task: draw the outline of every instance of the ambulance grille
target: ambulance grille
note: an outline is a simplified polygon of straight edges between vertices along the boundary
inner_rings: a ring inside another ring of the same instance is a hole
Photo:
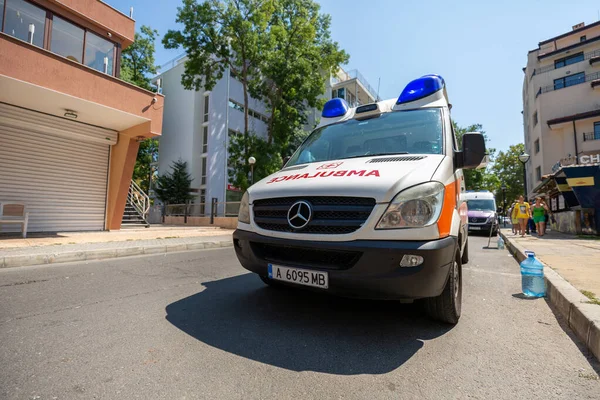
[[[369,160],[367,163],[377,163],[392,162],[413,161],[418,161],[423,159],[427,157],[424,156],[396,156],[398,157],[394,157],[378,158]]]
[[[291,197],[264,199],[254,201],[253,206],[254,221],[260,228],[273,231],[312,234],[346,234],[354,232],[362,226],[369,217],[376,202],[374,198],[346,197],[336,197],[328,196],[324,197],[310,196],[308,197]],[[290,207],[300,200],[308,202],[311,206],[313,214],[311,220],[306,227],[299,230],[293,228],[288,224],[287,215]]]

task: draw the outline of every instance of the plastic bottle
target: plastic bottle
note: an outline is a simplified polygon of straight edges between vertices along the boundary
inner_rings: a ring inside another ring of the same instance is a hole
[[[546,289],[543,268],[543,264],[535,258],[535,253],[530,251],[526,251],[527,258],[520,263],[520,267],[522,278],[522,291],[524,295],[531,297],[544,297],[546,294]]]
[[[501,236],[499,235],[498,234],[497,245],[498,249],[504,249],[505,247],[505,243]]]

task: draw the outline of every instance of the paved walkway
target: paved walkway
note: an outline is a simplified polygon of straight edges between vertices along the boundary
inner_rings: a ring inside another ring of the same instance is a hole
[[[25,239],[12,237],[0,236],[0,268],[78,261],[85,261],[132,256],[146,254],[154,254],[219,247],[227,247],[232,245],[231,230],[208,227],[182,227],[154,226],[150,228],[135,229],[107,232],[60,233],[51,235],[35,234]]]
[[[526,250],[534,251],[538,258],[558,273],[579,290],[591,291],[600,299],[600,239],[585,239],[575,236],[552,231],[547,232],[545,236],[540,238],[535,234],[522,237],[513,235],[510,229],[501,229],[505,236]]]

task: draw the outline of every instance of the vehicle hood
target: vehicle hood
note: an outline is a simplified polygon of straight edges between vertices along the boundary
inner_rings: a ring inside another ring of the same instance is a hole
[[[468,210],[468,217],[483,217],[488,218],[494,215],[495,213],[494,211],[490,210]]]
[[[446,156],[442,155],[400,155],[392,156],[366,157],[305,164],[285,168],[271,175],[252,186],[248,190],[250,202],[260,199],[278,197],[307,196],[350,196],[375,198],[377,203],[389,202],[402,189],[430,181],[435,171]]]

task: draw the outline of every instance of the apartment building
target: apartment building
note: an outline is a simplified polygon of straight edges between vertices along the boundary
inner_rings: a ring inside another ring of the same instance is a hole
[[[573,26],[572,30],[539,43],[538,48],[529,52],[523,86],[523,114],[525,150],[531,156],[526,164],[527,192],[530,198],[536,195],[546,196],[556,221],[552,227],[563,232],[596,234],[600,225],[600,175],[597,167],[600,163],[600,21],[587,25],[583,23]]]
[[[530,196],[534,195],[534,190],[542,181],[544,175],[550,174],[562,165],[579,164],[596,160],[600,150],[600,21],[589,25],[582,24],[574,25],[571,31],[540,42],[538,48],[529,52],[527,65],[524,69],[523,102],[524,144],[530,158],[526,165],[527,177],[527,191]]]
[[[222,214],[224,207],[223,202],[235,202],[241,199],[242,193],[230,183],[227,171],[228,147],[229,136],[243,132],[244,124],[243,88],[240,82],[227,71],[211,90],[186,90],[181,83],[181,77],[184,71],[185,56],[180,56],[160,68],[161,73],[154,78],[155,83],[160,81],[161,93],[165,95],[163,134],[160,138],[158,169],[159,174],[169,172],[171,164],[180,159],[188,163],[188,171],[192,177],[192,191],[196,196],[194,203],[209,204],[214,197],[220,202],[218,212]],[[323,98],[327,100],[333,97],[342,97],[352,104],[364,104],[374,102],[377,96],[372,88],[357,70],[348,72],[341,70],[337,74],[326,81],[326,88]],[[251,97],[249,101],[249,129],[259,136],[266,138],[268,122],[270,115],[265,104]],[[317,123],[321,110],[309,110],[307,128],[311,128]],[[254,155],[257,163],[261,162],[261,155]],[[209,207],[204,207],[202,213],[209,213]]]
[[[44,232],[119,229],[128,196],[140,139],[161,134],[163,96],[139,88],[119,79],[121,51],[134,42],[135,20],[98,0],[0,0],[0,203],[23,203],[29,213],[29,232]],[[1,233],[18,230],[14,225],[0,225]]]

